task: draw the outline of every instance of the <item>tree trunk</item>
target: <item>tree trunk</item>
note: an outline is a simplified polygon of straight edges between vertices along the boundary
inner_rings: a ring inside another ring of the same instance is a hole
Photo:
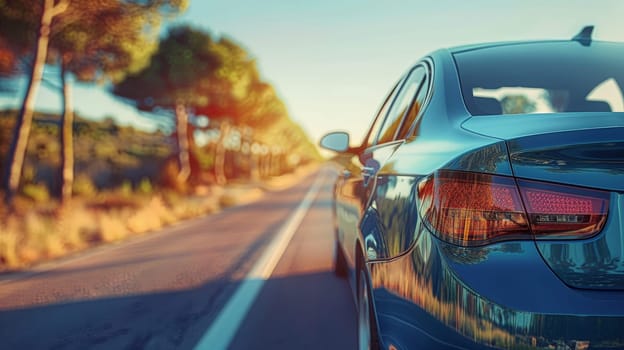
[[[6,190],[5,197],[5,201],[8,206],[12,206],[13,199],[18,189],[23,167],[27,146],[32,124],[33,113],[36,96],[40,85],[47,56],[51,23],[53,18],[57,15],[65,11],[68,5],[68,1],[62,1],[56,5],[54,0],[44,0],[39,29],[36,42],[35,53],[27,89],[20,112],[17,118],[14,130],[13,137],[7,156],[6,163],[5,186]]]
[[[255,153],[257,147],[257,143],[255,143],[253,138],[254,134],[254,130],[250,127],[245,126],[242,130],[243,138],[244,141],[247,145],[247,150],[246,154],[247,158],[246,160],[248,167],[248,177],[251,181],[255,181],[259,179],[258,170],[257,157]]]
[[[249,151],[250,161],[250,176],[252,181],[256,181],[260,179],[260,156],[258,153],[259,144],[255,142],[253,142],[250,147],[250,153]]]
[[[191,174],[190,151],[188,129],[188,115],[185,103],[180,100],[176,102],[175,114],[176,118],[178,157],[178,166],[179,164],[178,182],[181,183],[188,181]]]
[[[217,184],[222,185],[226,183],[227,179],[225,173],[225,142],[228,138],[231,127],[227,121],[221,121],[220,125],[220,129],[219,138],[215,148],[214,167],[215,177]]]
[[[63,112],[61,122],[61,148],[62,152],[61,161],[61,203],[65,204],[71,199],[74,177],[74,156],[73,129],[74,117],[72,99],[72,88],[71,83],[67,81],[66,71],[63,63],[61,63],[61,80],[63,88]]]

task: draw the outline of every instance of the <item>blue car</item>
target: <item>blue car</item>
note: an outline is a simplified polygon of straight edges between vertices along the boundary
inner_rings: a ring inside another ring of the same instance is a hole
[[[335,272],[349,281],[358,307],[359,349],[624,349],[624,83],[624,44],[591,40],[592,27],[587,27],[571,40],[494,43],[437,50],[419,61],[402,76],[384,100],[363,141],[355,147],[347,132],[333,132],[320,139],[323,147],[338,152],[336,158],[343,166],[334,188]]]

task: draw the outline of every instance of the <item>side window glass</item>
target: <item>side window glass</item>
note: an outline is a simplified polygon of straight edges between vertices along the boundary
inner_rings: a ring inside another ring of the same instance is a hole
[[[402,77],[387,97],[377,114],[374,122],[369,131],[366,142],[366,146],[367,148],[373,145],[376,137],[381,126],[384,120],[386,114],[389,108],[392,104],[404,80]]]
[[[429,91],[429,86],[430,78],[427,74],[422,81],[417,94],[408,111],[404,119],[404,121],[398,134],[396,139],[403,139],[407,138],[409,132],[416,122],[420,117]]]
[[[424,67],[418,66],[411,72],[396,98],[390,109],[382,127],[380,131],[377,143],[379,144],[389,142],[394,140],[395,136],[401,125],[404,116],[410,106],[411,102],[418,90],[426,75],[426,71]]]

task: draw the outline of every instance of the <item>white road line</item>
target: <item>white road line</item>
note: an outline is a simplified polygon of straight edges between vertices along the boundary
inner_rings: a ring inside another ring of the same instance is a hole
[[[227,349],[263,286],[269,278],[306,214],[315,198],[325,177],[323,173],[319,173],[315,181],[301,203],[290,217],[280,229],[269,245],[221,311],[195,347],[195,350],[214,350]]]

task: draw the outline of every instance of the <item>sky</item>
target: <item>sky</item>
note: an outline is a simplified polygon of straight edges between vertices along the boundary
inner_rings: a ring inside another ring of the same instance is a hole
[[[226,35],[245,47],[256,60],[263,79],[272,83],[287,106],[292,118],[302,125],[315,143],[326,131],[348,130],[356,140],[361,138],[386,93],[403,73],[420,58],[439,48],[483,42],[542,39],[570,39],[585,25],[595,24],[594,39],[624,42],[624,0],[581,1],[577,0],[527,0],[523,1],[493,0],[460,1],[456,0],[418,1],[394,0],[378,1],[364,0],[262,0],[191,0],[188,10],[169,25],[184,22],[209,31],[216,36]],[[122,123],[149,128],[149,119],[138,115],[131,107],[118,103],[104,89],[78,85],[76,89],[76,109],[84,115],[99,118],[109,115],[122,116]],[[59,106],[58,96],[44,87],[37,101],[38,106]],[[0,105],[9,103],[9,98],[0,96]]]
[[[523,1],[491,0],[456,1],[451,0],[421,1],[389,0],[385,1],[353,0],[277,1],[230,0],[226,1],[197,0],[191,2],[189,9],[179,20],[188,22],[219,35],[226,35],[238,41],[256,57],[263,78],[274,84],[280,96],[286,103],[292,118],[302,124],[314,141],[330,130],[345,130],[351,132],[354,139],[360,139],[389,89],[408,68],[420,58],[439,48],[482,42],[543,39],[570,39],[585,25],[595,24],[594,39],[624,42],[624,1],[527,0]]]

